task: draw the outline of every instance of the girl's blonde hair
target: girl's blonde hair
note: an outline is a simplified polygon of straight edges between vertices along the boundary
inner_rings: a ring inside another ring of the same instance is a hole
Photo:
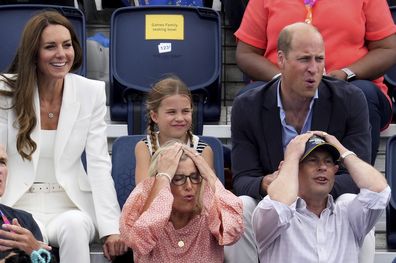
[[[159,107],[160,107],[162,100],[169,96],[176,95],[182,95],[188,97],[190,101],[191,105],[191,109],[193,109],[193,102],[191,93],[185,83],[176,76],[170,76],[161,80],[154,84],[151,90],[148,94],[146,103],[147,109],[147,121],[148,125],[147,128],[147,132],[150,137],[152,143],[153,151],[154,153],[157,149],[157,140],[155,132],[159,129],[156,124],[152,119],[150,115],[150,111],[157,112]],[[191,142],[193,138],[192,127],[187,131],[187,136]]]

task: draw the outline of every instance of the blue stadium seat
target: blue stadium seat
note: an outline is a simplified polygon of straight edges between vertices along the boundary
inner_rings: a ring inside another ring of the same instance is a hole
[[[44,9],[56,9],[71,21],[82,46],[84,56],[82,66],[75,73],[85,76],[86,74],[86,44],[85,40],[86,38],[85,19],[83,14],[80,10],[73,7],[50,5],[25,5],[19,4],[17,5],[0,5],[0,35],[3,36],[0,51],[0,72],[5,72],[8,68],[14,57],[19,43],[21,34],[26,23],[30,18],[38,12]]]
[[[146,136],[144,135],[131,135],[129,136],[122,136],[118,138],[113,142],[112,151],[112,175],[115,185],[118,201],[121,208],[122,208],[129,195],[135,187],[135,170],[136,162],[134,154],[135,145]],[[221,142],[216,137],[200,136],[201,140],[210,145],[214,153],[214,164],[216,173],[220,180],[224,185],[224,172],[223,151]]]
[[[202,134],[203,122],[218,121],[220,116],[221,104],[221,60],[220,15],[214,10],[207,8],[172,6],[143,6],[120,8],[113,13],[111,24],[110,44],[110,116],[113,121],[128,122],[128,134],[140,134],[145,133],[145,96],[150,89],[153,83],[167,75],[172,74],[177,75],[187,84],[194,96],[195,114],[194,118],[195,122],[194,129],[194,134]],[[169,19],[163,24],[164,18]]]
[[[395,135],[388,139],[386,150],[386,154],[385,171],[387,180],[392,190],[390,202],[386,210],[386,232],[388,248],[396,249],[396,135]]]
[[[117,194],[117,198],[120,206],[122,208],[129,195],[135,186],[135,170],[136,162],[134,152],[135,146],[140,140],[144,138],[144,135],[131,135],[129,136],[122,136],[118,138],[113,142],[112,149],[112,175],[115,185],[115,189]]]

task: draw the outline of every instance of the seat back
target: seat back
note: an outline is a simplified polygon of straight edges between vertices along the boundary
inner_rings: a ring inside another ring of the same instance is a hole
[[[75,73],[85,76],[86,72],[86,60],[85,56],[86,52],[85,33],[85,19],[83,14],[80,10],[73,7],[69,7],[52,5],[25,5],[20,4],[16,5],[0,5],[0,35],[3,36],[0,51],[0,72],[5,72],[11,63],[16,53],[16,51],[19,45],[21,35],[27,21],[34,15],[44,9],[54,9],[58,11],[70,20],[74,28],[83,50],[83,61],[82,65]]]
[[[111,87],[110,96],[110,116],[113,121],[128,121],[129,134],[141,134],[145,132],[145,96],[149,91],[153,83],[170,74],[176,75],[185,82],[193,94],[196,113],[195,119],[194,134],[202,134],[203,121],[218,121],[220,116],[221,96],[221,87],[220,83],[221,67],[220,15],[214,10],[207,8],[172,6],[143,6],[121,8],[115,11],[112,17],[110,39],[110,83]]]
[[[134,152],[136,144],[146,136],[143,135],[132,135],[128,136],[122,136],[118,138],[113,142],[112,149],[112,175],[114,182],[118,201],[121,208],[134,188],[136,184],[135,183],[135,173],[136,161]]]
[[[388,248],[396,249],[396,135],[395,135],[388,139],[386,150],[385,171],[386,176],[388,183],[392,190],[390,203],[387,208],[386,215],[386,224],[387,238]]]
[[[131,135],[127,136],[122,136],[118,138],[113,142],[112,151],[112,175],[114,182],[118,201],[121,208],[122,208],[129,195],[135,187],[135,173],[136,161],[134,152],[136,144],[146,136],[144,135]],[[214,161],[215,171],[220,181],[224,184],[224,172],[223,151],[221,142],[216,137],[200,136],[201,140],[211,146],[214,154]]]

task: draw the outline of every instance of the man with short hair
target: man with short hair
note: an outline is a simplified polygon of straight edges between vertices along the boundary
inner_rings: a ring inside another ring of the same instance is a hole
[[[233,190],[243,200],[244,208],[245,234],[234,246],[225,247],[225,255],[227,262],[249,262],[256,263],[258,259],[257,250],[251,224],[251,215],[259,200],[266,196],[268,187],[278,174],[278,166],[284,158],[284,151],[291,139],[298,135],[311,130],[321,130],[332,134],[347,148],[353,150],[363,161],[370,162],[371,150],[371,142],[367,103],[362,91],[347,82],[324,76],[325,50],[322,36],[313,26],[303,23],[295,23],[284,28],[279,35],[278,46],[278,65],[281,71],[281,76],[274,79],[264,86],[249,90],[235,99],[233,104],[231,117]],[[331,194],[336,198],[345,193],[357,193],[359,189],[345,169],[339,169]],[[374,256],[375,245],[371,245],[371,256]],[[370,257],[363,254],[364,259]],[[375,243],[373,235],[371,241]]]
[[[35,250],[42,248],[49,250],[51,249],[49,246],[41,242],[43,240],[41,232],[38,225],[34,220],[31,214],[21,210],[15,209],[0,203],[0,224],[3,226],[0,229],[0,259],[8,254],[7,250],[14,248],[20,249],[30,255],[34,249]],[[0,145],[0,197],[2,196],[5,190],[8,172],[7,165],[8,157],[2,145]]]
[[[391,192],[384,176],[369,164],[358,158],[354,153],[343,146],[335,137],[324,132],[309,132],[293,138],[285,150],[285,157],[282,163],[277,178],[268,186],[268,194],[258,205],[253,212],[252,223],[258,247],[260,262],[299,262],[310,263],[317,262],[336,263],[340,262],[357,263],[359,250],[367,233],[371,230],[388,204]],[[333,187],[338,167],[338,158],[349,172],[352,178],[361,191],[351,202],[344,202],[334,203],[333,197],[329,194]]]

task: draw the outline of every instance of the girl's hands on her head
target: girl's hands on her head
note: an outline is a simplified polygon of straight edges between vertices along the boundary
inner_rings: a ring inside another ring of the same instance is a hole
[[[208,181],[211,186],[214,186],[214,184],[217,179],[217,177],[212,169],[201,155],[192,148],[185,145],[183,145],[183,149],[185,154],[192,159],[196,166],[200,174],[204,179]]]
[[[178,167],[179,162],[181,157],[183,153],[183,145],[180,143],[175,143],[175,144],[171,146],[166,150],[161,153],[158,157],[157,164],[157,173],[167,173],[170,177],[170,179],[172,179]]]

